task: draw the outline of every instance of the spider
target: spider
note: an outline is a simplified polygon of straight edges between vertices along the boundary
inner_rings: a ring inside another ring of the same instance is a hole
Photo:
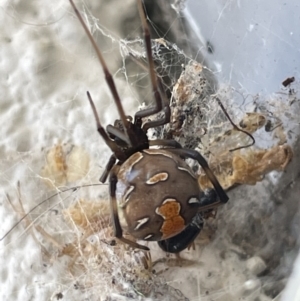
[[[147,56],[149,72],[155,106],[135,112],[134,118],[126,116],[113,79],[107,67],[101,52],[72,0],[69,0],[96,53],[102,67],[106,81],[111,92],[120,117],[113,125],[108,125],[105,130],[101,124],[93,101],[89,91],[87,94],[96,122],[98,132],[113,153],[110,158],[99,181],[103,183],[108,179],[109,185],[110,204],[114,234],[116,238],[134,248],[149,250],[147,247],[124,237],[123,233],[124,229],[137,240],[152,241],[158,241],[160,247],[167,252],[178,252],[186,248],[190,245],[201,230],[205,213],[217,206],[228,201],[228,197],[202,155],[194,150],[182,148],[180,144],[174,140],[149,140],[147,136],[148,129],[164,125],[170,122],[170,106],[164,103],[161,88],[156,73],[151,48],[151,39],[142,0],[137,0],[138,10],[142,25]],[[200,189],[196,175],[185,161],[186,157],[195,160],[201,165],[215,189],[205,192]],[[160,112],[164,113],[162,119],[142,121],[146,118]],[[155,146],[160,148],[149,148]]]

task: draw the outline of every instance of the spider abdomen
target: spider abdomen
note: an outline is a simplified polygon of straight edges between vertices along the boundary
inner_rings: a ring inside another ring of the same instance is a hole
[[[119,217],[122,228],[137,239],[157,241],[169,238],[183,231],[197,213],[195,209],[195,203],[200,203],[200,199],[201,191],[196,177],[187,163],[182,159],[170,151],[161,149],[147,149],[140,152],[136,152],[121,165],[117,173],[118,180],[116,190]]]

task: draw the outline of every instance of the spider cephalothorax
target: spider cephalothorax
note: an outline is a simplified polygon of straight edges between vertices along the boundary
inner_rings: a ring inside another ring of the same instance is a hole
[[[109,124],[105,131],[101,124],[91,97],[88,92],[88,97],[90,101],[96,121],[99,133],[113,153],[100,179],[102,183],[109,177],[109,190],[114,233],[117,238],[131,246],[148,250],[148,248],[123,237],[123,230],[125,230],[135,238],[148,241],[158,241],[161,248],[166,251],[177,252],[187,247],[195,238],[202,226],[201,220],[202,212],[206,212],[217,205],[227,202],[228,198],[218,181],[209,168],[205,159],[196,151],[188,149],[183,149],[179,143],[173,140],[148,140],[147,129],[167,124],[170,120],[170,107],[165,105],[159,88],[159,82],[155,72],[151,49],[151,40],[141,0],[137,0],[140,17],[142,22],[152,88],[155,106],[137,112],[133,119],[125,115],[123,108],[112,77],[107,68],[101,53],[73,2],[69,0],[94,47],[103,69],[107,83],[111,91],[121,119],[116,121],[113,126]],[[200,189],[196,175],[185,161],[187,157],[197,161],[201,166],[214,186],[215,191],[204,192]],[[143,122],[144,118],[160,112],[164,113],[160,119]],[[158,148],[148,148],[154,145]]]

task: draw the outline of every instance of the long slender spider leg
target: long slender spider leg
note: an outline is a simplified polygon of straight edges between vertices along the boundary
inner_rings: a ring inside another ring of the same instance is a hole
[[[160,119],[152,121],[146,122],[144,125],[143,123],[142,129],[145,131],[143,132],[147,132],[148,129],[151,128],[157,127],[168,123],[170,122],[170,118],[171,114],[170,108],[169,106],[165,106],[164,111],[164,116]]]
[[[137,0],[138,8],[139,13],[142,24],[144,36],[144,40],[146,45],[147,58],[148,62],[148,68],[152,87],[152,91],[154,96],[155,102],[155,106],[151,108],[149,108],[139,111],[135,114],[135,118],[143,118],[157,113],[161,111],[162,110],[164,105],[158,87],[157,78],[152,54],[151,43],[150,31],[147,22],[145,14],[143,7],[142,0]]]
[[[69,0],[74,10],[74,11],[78,18],[88,37],[94,49],[102,67],[105,77],[105,79],[110,90],[113,96],[114,101],[116,106],[121,120],[123,125],[125,134],[129,137],[129,141],[131,141],[130,138],[129,125],[118,93],[112,76],[108,69],[102,54],[100,50],[90,32],[87,26],[78,10],[73,1],[74,0]]]
[[[157,81],[160,94],[163,99],[163,101],[165,105],[169,105],[169,98],[166,93],[164,86],[162,82],[162,80],[156,73],[157,79]],[[149,71],[146,63],[137,59],[132,53],[129,53],[130,58],[145,71]]]
[[[125,243],[129,245],[134,248],[137,248],[149,251],[149,248],[127,239],[123,237],[123,231],[119,220],[117,202],[116,198],[116,194],[117,176],[114,169],[112,169],[110,173],[109,182],[110,205],[113,224],[114,234],[114,236],[124,243]]]
[[[116,156],[120,159],[124,157],[124,155],[114,141],[110,139],[100,122],[99,116],[95,107],[95,105],[93,101],[89,92],[87,92],[87,95],[93,112],[96,122],[97,130],[102,138],[112,151],[112,152],[116,154]]]
[[[164,87],[160,78],[158,77],[157,76],[158,89],[159,87],[160,94],[163,99],[163,103],[165,104],[164,111],[164,117],[158,120],[154,121],[146,122],[142,127],[145,133],[148,129],[166,124],[170,122],[171,112],[169,104],[169,100],[165,92]],[[139,65],[144,69],[148,70],[147,66],[146,66],[139,61],[133,56],[131,54],[131,58]],[[137,116],[135,116],[135,124],[138,124],[140,122],[141,118]]]
[[[175,140],[155,139],[157,140],[149,140],[149,145],[152,146],[163,146],[165,147],[180,148],[178,149],[182,148],[181,144],[179,143]]]
[[[234,123],[227,112],[219,98],[217,96],[216,100],[218,103],[223,112],[235,130],[242,132],[246,135],[248,135],[251,139],[252,141],[253,142],[247,145],[234,148],[229,150],[231,152],[241,149],[249,147],[255,144],[255,140],[253,136],[248,132],[240,128],[234,124]]]
[[[128,145],[130,145],[130,142],[128,138],[124,133],[123,131],[122,131],[118,128],[114,126],[110,125],[109,124],[106,128],[107,133],[118,138],[119,139],[123,141]]]
[[[178,155],[186,158],[190,158],[196,160],[201,166],[210,180],[214,187],[222,203],[226,203],[229,199],[216,177],[213,173],[209,167],[207,162],[203,156],[198,152],[194,150],[186,149],[169,149],[167,150]],[[203,210],[208,209],[210,208],[204,208],[205,209]]]
[[[116,158],[114,154],[112,154],[99,180],[101,183],[105,183],[109,173],[114,165],[116,161]]]

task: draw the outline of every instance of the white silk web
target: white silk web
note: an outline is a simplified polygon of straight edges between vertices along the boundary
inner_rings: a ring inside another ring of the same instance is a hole
[[[229,204],[219,208],[217,216],[208,220],[193,249],[180,253],[181,259],[161,252],[155,243],[150,244],[152,260],[142,252],[109,245],[113,239],[109,223],[107,185],[92,186],[61,193],[38,207],[0,243],[1,272],[0,279],[5,288],[0,291],[1,300],[149,300],[239,300],[256,301],[279,300],[291,271],[299,245],[299,214],[297,193],[299,140],[299,80],[298,55],[299,29],[291,26],[298,3],[291,1],[287,5],[255,1],[246,4],[239,1],[164,1],[147,1],[147,15],[154,38],[161,38],[152,44],[157,72],[166,91],[166,98],[171,100],[173,122],[168,126],[150,133],[151,138],[165,138],[171,135],[185,146],[197,149],[206,156],[225,189],[243,184],[231,191]],[[1,117],[0,236],[4,235],[23,214],[53,194],[73,186],[96,184],[111,153],[97,134],[92,113],[86,97],[86,89],[91,92],[103,125],[111,123],[118,117],[110,92],[105,83],[101,69],[88,40],[67,1],[51,3],[26,2],[7,0],[1,4],[1,56],[0,107]],[[102,51],[115,80],[127,114],[132,115],[142,106],[151,106],[152,99],[139,20],[135,1],[90,1],[77,3]],[[231,152],[234,148],[249,144],[251,140],[247,135],[233,128],[217,100],[221,102],[235,124],[251,133],[257,142],[254,147]],[[205,177],[200,174],[200,184],[205,188],[209,186]],[[280,82],[293,77],[295,81],[285,87]],[[288,165],[294,152],[293,164]],[[22,193],[19,197],[18,182]]]

